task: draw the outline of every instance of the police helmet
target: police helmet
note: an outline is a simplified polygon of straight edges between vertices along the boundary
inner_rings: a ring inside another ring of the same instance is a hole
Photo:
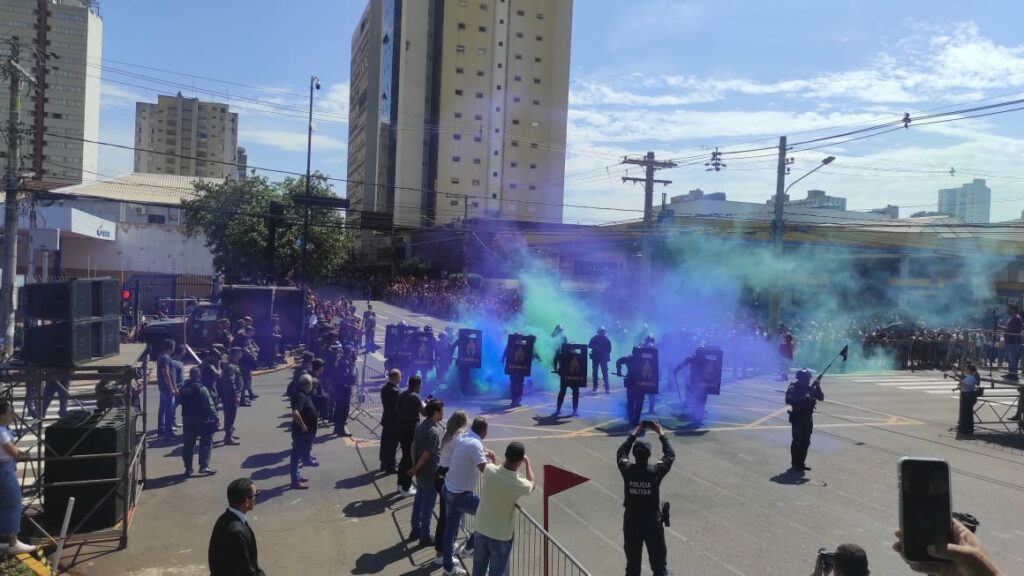
[[[598,334],[604,334],[606,333],[606,329],[604,326],[600,326],[597,331]]]
[[[644,339],[644,343],[647,344],[653,344],[655,343],[655,339],[653,335],[654,334],[648,334]]]
[[[634,444],[632,450],[633,455],[636,460],[641,461],[649,459],[651,455],[651,448],[648,442],[641,440],[637,440]]]
[[[809,384],[811,380],[811,373],[808,369],[804,368],[796,372],[796,379],[798,383]]]
[[[430,333],[433,333],[433,329],[431,325],[427,325],[423,328],[424,332]]]

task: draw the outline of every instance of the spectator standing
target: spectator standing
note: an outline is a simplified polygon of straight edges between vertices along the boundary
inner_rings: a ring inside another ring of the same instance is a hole
[[[8,400],[0,400],[0,460],[0,534],[7,536],[7,544],[0,544],[0,550],[12,555],[31,552],[35,550],[33,546],[20,542],[18,536],[20,529],[22,513],[22,493],[16,471],[16,462],[24,456],[15,445],[16,440],[9,427],[15,418],[13,406]]]
[[[846,543],[838,546],[834,553],[831,569],[831,576],[869,576],[868,560],[865,550],[857,544]],[[820,557],[811,576],[829,576],[828,567],[823,566]]]
[[[200,368],[193,367],[190,371],[188,379],[179,392],[179,401],[182,405],[183,427],[183,448],[182,453],[186,478],[192,474],[193,457],[197,438],[199,441],[199,473],[209,475],[216,473],[210,466],[213,433],[218,429],[216,403],[208,388],[200,383]]]
[[[414,496],[417,492],[412,486],[411,469],[413,465],[412,446],[420,416],[424,411],[424,404],[419,394],[422,382],[418,375],[409,376],[407,389],[400,393],[396,402],[396,408],[398,419],[398,439],[402,454],[398,467],[398,491],[402,497]]]
[[[247,513],[252,511],[259,493],[251,479],[241,478],[231,482],[227,487],[228,509],[217,519],[212,532],[208,549],[208,563],[211,576],[264,576],[264,571],[259,567],[257,545],[254,533],[248,522]]]
[[[465,570],[454,565],[456,537],[464,514],[476,514],[479,498],[475,492],[478,480],[488,462],[494,463],[495,455],[493,451],[484,448],[482,443],[487,434],[488,424],[484,417],[478,417],[473,420],[470,430],[460,438],[454,447],[448,471],[445,478],[444,496],[446,504],[445,530],[443,536],[443,572],[445,576],[466,575]],[[464,551],[469,552],[474,548],[473,535],[469,536],[464,546]]]
[[[447,507],[443,493],[446,475],[450,465],[455,446],[464,433],[468,422],[468,414],[462,410],[457,410],[448,418],[440,447],[440,457],[435,478],[435,485],[439,500],[439,513],[434,535],[434,541],[435,555],[434,564],[439,566],[443,564],[443,545]]]
[[[178,393],[171,356],[175,348],[175,341],[167,339],[160,343],[159,350],[159,355],[157,359],[157,381],[160,395],[159,400],[157,429],[159,438],[174,438],[174,430],[175,398]]]
[[[533,471],[523,445],[518,442],[512,442],[506,447],[504,465],[487,464],[484,470],[479,505],[477,512],[475,551],[473,561],[473,576],[505,576],[514,536],[514,514],[517,501],[535,488]],[[519,476],[518,471],[525,464],[525,478]]]
[[[381,389],[380,394],[382,408],[380,450],[379,449],[380,470],[386,474],[396,473],[396,452],[399,444],[397,402],[400,391],[399,384],[402,377],[401,371],[397,369],[391,369],[388,373],[388,380]]]
[[[417,488],[414,500],[410,538],[418,539],[420,546],[433,546],[435,542],[431,536],[430,523],[437,494],[435,482],[440,455],[441,442],[446,428],[440,423],[444,416],[444,404],[442,400],[434,399],[428,401],[424,410],[425,419],[417,427],[413,444],[414,463],[409,473],[416,479]]]
[[[314,383],[313,375],[305,374],[299,380],[299,386],[291,401],[292,415],[292,447],[290,457],[291,488],[296,489],[308,489],[308,480],[299,476],[299,466],[300,462],[308,466],[317,466],[311,455],[312,444],[315,438],[318,418],[317,412],[311,396]]]

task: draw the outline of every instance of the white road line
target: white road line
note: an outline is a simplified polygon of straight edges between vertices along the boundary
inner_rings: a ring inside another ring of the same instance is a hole
[[[900,386],[899,388],[903,390],[919,390],[923,391],[941,389],[948,391],[952,388],[949,384],[945,385],[933,386]]]
[[[889,382],[874,382],[875,385],[884,387],[918,385],[931,385],[946,384],[952,386],[954,381],[948,380],[945,381],[941,380],[919,380],[917,381]]]

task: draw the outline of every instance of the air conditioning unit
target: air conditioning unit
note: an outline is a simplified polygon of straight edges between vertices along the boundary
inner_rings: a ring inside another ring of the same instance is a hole
[[[136,215],[145,215],[147,212],[146,207],[142,205],[133,205],[132,209]]]

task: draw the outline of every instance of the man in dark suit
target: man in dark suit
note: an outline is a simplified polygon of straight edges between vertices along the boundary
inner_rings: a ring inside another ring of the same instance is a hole
[[[229,507],[217,520],[211,536],[208,553],[208,560],[211,576],[266,576],[258,564],[257,546],[254,534],[248,523],[246,514],[253,509],[258,492],[252,480],[247,478],[240,478],[231,482],[227,489]]]

